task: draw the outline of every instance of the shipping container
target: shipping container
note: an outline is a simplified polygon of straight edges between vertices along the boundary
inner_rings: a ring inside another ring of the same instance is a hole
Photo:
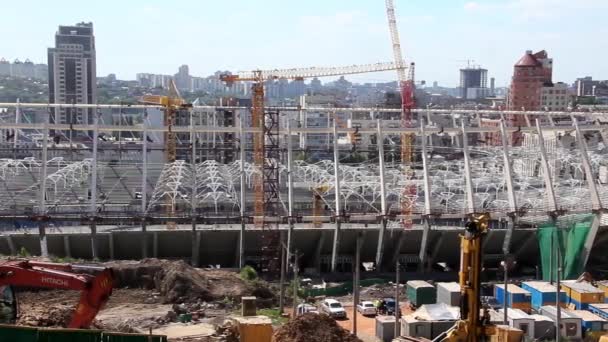
[[[583,310],[568,310],[569,312],[578,317],[581,318],[582,322],[583,332],[598,331],[608,331],[608,321],[605,319],[589,311]]]
[[[507,288],[507,307],[524,310],[525,312],[530,313],[531,309],[531,295],[529,291],[525,290],[518,286],[511,284],[509,284]],[[496,284],[494,294],[496,299],[498,303],[504,305],[504,284]]]
[[[557,296],[556,293],[557,287],[549,282],[539,281],[530,281],[526,282],[522,282],[521,287],[523,289],[530,292],[531,296],[531,307],[536,310],[545,305],[556,305],[556,300]],[[566,291],[560,290],[560,303],[565,303],[567,298]]]
[[[529,316],[535,320],[535,329],[534,336],[535,340],[555,340],[555,322],[550,318],[546,316],[538,314],[533,314]]]
[[[582,339],[582,320],[578,317],[570,313],[566,310],[561,310],[561,336],[570,339]],[[557,316],[557,311],[556,306],[541,306],[541,314],[550,318],[555,321]]]
[[[454,306],[459,306],[460,302],[461,292],[459,283],[454,282],[447,282],[443,283],[436,283],[437,299],[437,303],[443,303],[447,305]]]
[[[384,342],[388,342],[392,341],[394,337],[395,321],[395,316],[376,316],[376,338]]]
[[[588,310],[597,315],[605,319],[608,319],[608,303],[596,303],[592,304],[589,304],[588,309]]]
[[[509,326],[522,330],[524,337],[534,338],[534,334],[535,328],[534,326],[535,322],[534,318],[530,317],[527,313],[519,309],[508,308],[507,313],[507,317],[509,322]],[[500,309],[498,314],[504,315],[504,310]]]
[[[598,288],[604,292],[604,302],[607,303],[608,303],[608,281],[604,280],[605,281],[600,281],[596,283]]]
[[[407,282],[407,291],[406,293],[410,304],[416,307],[427,304],[436,304],[436,290],[434,286],[425,281],[417,280],[412,280]]]
[[[604,303],[604,292],[586,282],[578,282],[573,280],[571,281],[566,281],[562,282],[562,288],[566,293],[567,297],[566,302],[566,306],[579,310],[587,309],[588,305],[592,303]]]

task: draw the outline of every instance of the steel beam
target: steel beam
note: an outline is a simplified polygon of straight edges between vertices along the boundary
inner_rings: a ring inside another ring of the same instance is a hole
[[[543,177],[545,184],[546,196],[549,203],[549,210],[553,217],[558,213],[558,208],[554,191],[553,186],[550,170],[548,163],[548,159],[544,143],[543,132],[538,119],[536,119],[536,128],[539,140],[539,148],[541,155],[541,165],[543,172]]]
[[[341,219],[341,195],[340,186],[339,163],[338,135],[337,130],[337,126],[334,119],[333,132],[334,162],[334,169],[335,177],[334,181],[335,195],[335,226],[333,240],[331,262],[331,271],[334,272],[336,271],[336,266],[337,256],[339,252],[340,235]]]
[[[470,159],[468,145],[468,141],[466,127],[464,120],[462,120],[461,125],[463,140],[464,169],[465,173],[465,189],[466,201],[465,214],[471,214],[475,213],[476,208],[475,207],[474,197],[472,176],[470,166]]]
[[[148,111],[144,110],[143,120],[142,143],[142,169],[141,192],[141,213],[142,217],[141,224],[142,243],[141,248],[142,254],[142,258],[148,258],[148,236],[145,217],[147,210],[147,164],[148,142],[147,128],[148,126],[148,117],[147,112]]]
[[[377,139],[379,163],[381,203],[381,224],[378,237],[376,256],[376,267],[380,267],[382,264],[382,260],[384,252],[384,244],[387,221],[386,215],[387,215],[386,195],[385,172],[384,149],[384,137],[382,131],[381,121],[378,118],[377,123]]]
[[[515,230],[516,220],[517,204],[514,190],[512,173],[512,163],[511,163],[509,150],[510,150],[504,119],[500,120],[501,137],[503,149],[502,148],[503,160],[503,171],[506,185],[509,204],[509,223],[503,244],[503,252],[505,255],[510,253],[511,241],[514,228]]]

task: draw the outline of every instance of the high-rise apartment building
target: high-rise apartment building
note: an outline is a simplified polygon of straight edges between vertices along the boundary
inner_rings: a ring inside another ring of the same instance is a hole
[[[487,95],[487,69],[469,67],[464,69],[460,69],[460,95],[462,99],[476,99],[485,98]]]
[[[192,87],[192,78],[189,73],[189,69],[188,65],[181,65],[178,70],[178,73],[174,75],[174,78],[176,86],[179,90],[191,91]]]
[[[93,32],[93,24],[84,22],[71,26],[60,26],[55,36],[55,47],[48,49],[49,103],[84,104],[95,104],[97,100],[96,77],[96,59],[95,42]],[[60,108],[55,110],[51,118],[52,122],[63,123],[91,123],[93,119],[93,109]]]

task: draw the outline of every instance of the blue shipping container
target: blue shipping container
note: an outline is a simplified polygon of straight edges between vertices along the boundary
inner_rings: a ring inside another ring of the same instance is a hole
[[[531,305],[533,309],[539,310],[541,306],[550,305],[556,305],[556,286],[552,285],[548,282],[536,281],[531,281],[529,282],[522,282],[521,287],[523,289],[530,292],[531,296]],[[564,304],[567,300],[567,295],[562,289],[560,292],[560,302]]]
[[[507,297],[507,306],[512,306],[512,303],[530,303],[531,299],[531,295],[530,292],[523,289],[515,285],[509,284],[507,290],[508,290]],[[504,304],[503,300],[504,294],[504,285],[498,283],[495,287],[495,297],[499,304]]]
[[[588,309],[588,310],[597,315],[605,319],[608,319],[608,304],[602,303],[598,303],[600,304],[589,304]]]

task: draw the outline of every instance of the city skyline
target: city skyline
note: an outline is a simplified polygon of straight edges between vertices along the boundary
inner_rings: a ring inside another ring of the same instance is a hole
[[[52,46],[54,32],[59,24],[92,21],[96,29],[98,57],[98,75],[114,73],[121,79],[134,79],[137,72],[172,74],[177,66],[188,63],[192,75],[208,75],[218,70],[243,70],[314,66],[333,66],[391,61],[392,56],[383,3],[373,4],[367,1],[353,1],[346,4],[334,2],[326,4],[316,0],[305,3],[285,3],[274,0],[263,7],[242,0],[219,3],[180,2],[170,6],[154,1],[143,4],[110,2],[90,4],[85,8],[75,1],[61,1],[62,6],[37,0],[32,4],[12,3],[9,12],[29,13],[36,25],[18,25],[16,16],[9,16],[0,25],[0,30],[6,38],[0,55],[8,60],[28,58],[35,62],[45,61],[46,48]],[[508,86],[514,61],[527,49],[550,51],[555,60],[555,79],[568,82],[584,75],[593,75],[598,78],[608,78],[608,67],[602,63],[600,57],[608,48],[600,38],[603,31],[588,24],[601,19],[600,10],[608,8],[608,3],[596,0],[581,0],[574,3],[561,0],[459,1],[438,1],[431,4],[396,1],[398,21],[405,57],[417,63],[417,79],[449,86],[458,85],[458,71],[469,59],[489,70],[488,75],[496,78],[496,86]],[[393,72],[351,77],[356,82],[387,82],[396,78]],[[168,14],[182,18],[171,25],[158,25]],[[580,16],[568,16],[567,26],[563,18],[573,12]],[[27,11],[35,6],[37,11]]]

